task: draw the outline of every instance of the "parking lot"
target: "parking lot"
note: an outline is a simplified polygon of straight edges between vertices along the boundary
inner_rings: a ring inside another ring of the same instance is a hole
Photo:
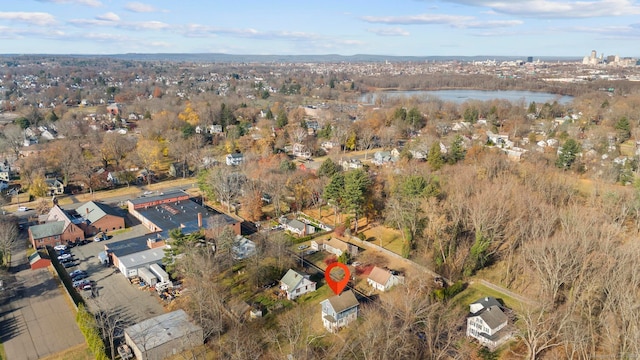
[[[93,284],[93,290],[80,290],[88,305],[91,312],[95,314],[101,311],[107,313],[118,313],[125,327],[165,312],[156,292],[147,290],[139,290],[137,286],[132,285],[124,276],[113,267],[102,265],[98,257],[99,252],[104,251],[104,245],[110,243],[133,237],[144,235],[147,230],[141,225],[136,225],[124,233],[111,237],[108,241],[92,242],[85,245],[74,247],[70,249],[76,260],[77,265],[67,269],[68,273],[78,269],[86,271],[89,279]]]

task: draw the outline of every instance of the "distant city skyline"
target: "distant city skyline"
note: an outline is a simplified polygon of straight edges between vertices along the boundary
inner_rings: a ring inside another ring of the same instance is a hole
[[[113,54],[136,53],[212,53],[270,55],[364,54],[398,56],[538,56],[585,57],[595,50],[600,54],[640,58],[640,0],[397,0],[362,0],[310,2],[276,0],[269,2],[249,1],[157,0],[144,2],[113,0],[23,0],[19,1],[4,1],[0,15],[0,54]]]

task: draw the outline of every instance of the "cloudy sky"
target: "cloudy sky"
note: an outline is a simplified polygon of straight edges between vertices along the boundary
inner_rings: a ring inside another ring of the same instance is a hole
[[[0,53],[79,54],[158,53],[295,54],[342,54],[413,55],[417,56],[446,55],[567,56],[582,57],[594,49],[607,55],[640,56],[640,0],[323,0],[261,0],[145,0],[141,1],[111,0],[3,0],[0,10]]]

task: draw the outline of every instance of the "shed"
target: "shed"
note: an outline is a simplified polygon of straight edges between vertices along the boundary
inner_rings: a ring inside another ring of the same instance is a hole
[[[31,255],[28,258],[30,265],[30,266],[32,270],[48,267],[51,263],[52,262],[48,259],[43,258],[39,252],[36,252]]]
[[[192,323],[184,310],[178,310],[151,318],[129,327],[124,330],[125,341],[132,349],[138,360],[159,360],[164,359],[194,347],[203,345],[204,341],[203,330],[201,327]]]

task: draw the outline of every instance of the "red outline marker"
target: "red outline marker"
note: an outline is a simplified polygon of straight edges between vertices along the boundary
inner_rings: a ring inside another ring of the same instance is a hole
[[[350,278],[350,273],[349,269],[345,264],[338,262],[334,262],[329,265],[325,270],[325,279],[327,283],[336,295],[340,295],[348,283]],[[331,270],[336,267],[339,267],[343,269],[345,273],[344,277],[338,281],[333,280],[330,275]]]

